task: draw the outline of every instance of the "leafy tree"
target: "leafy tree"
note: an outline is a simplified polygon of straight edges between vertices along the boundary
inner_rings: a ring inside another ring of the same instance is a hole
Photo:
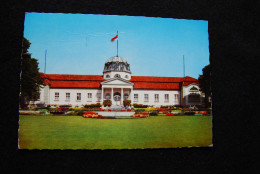
[[[200,75],[198,81],[199,79],[200,89],[201,91],[205,93],[205,105],[206,107],[210,107],[211,105],[211,101],[210,103],[209,98],[211,98],[211,69],[210,65],[205,66],[202,70],[204,74]]]
[[[39,95],[39,91],[40,87],[44,85],[43,80],[39,72],[38,64],[39,64],[37,59],[33,58],[31,58],[31,53],[27,52],[31,44],[26,38],[23,38],[22,51],[21,65],[20,84],[20,106],[23,108],[27,107],[30,100],[36,100]]]

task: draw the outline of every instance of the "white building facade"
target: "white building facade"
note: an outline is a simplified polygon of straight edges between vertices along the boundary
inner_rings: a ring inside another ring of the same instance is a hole
[[[79,107],[83,105],[90,104],[103,103],[104,100],[112,100],[112,105],[123,106],[123,100],[131,100],[131,103],[141,104],[156,107],[172,105],[178,106],[201,105],[203,100],[199,88],[199,84],[197,79],[188,76],[184,77],[164,77],[142,76],[132,76],[128,62],[124,59],[116,56],[109,59],[105,64],[103,72],[103,75],[80,75],[58,74],[42,74],[42,77],[46,85],[40,91],[39,100],[30,102],[32,104],[55,105],[70,105]]]

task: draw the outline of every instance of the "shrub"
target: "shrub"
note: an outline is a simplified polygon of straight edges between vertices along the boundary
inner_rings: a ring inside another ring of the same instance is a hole
[[[147,108],[149,106],[147,105],[146,105],[134,103],[133,106],[136,108]]]
[[[101,106],[101,104],[99,103],[95,103],[97,104],[88,104],[84,105],[84,108],[100,108]]]
[[[123,103],[124,107],[129,106],[131,106],[131,100],[124,100]]]
[[[111,100],[104,100],[103,103],[104,106],[106,107],[106,106],[110,107],[112,104]]]

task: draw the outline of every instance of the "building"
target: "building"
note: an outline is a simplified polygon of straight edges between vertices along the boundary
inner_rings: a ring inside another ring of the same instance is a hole
[[[135,103],[158,107],[168,105],[179,105],[183,106],[196,105],[202,105],[202,95],[199,89],[199,84],[197,79],[188,76],[184,77],[165,77],[143,76],[132,76],[128,62],[124,59],[116,56],[111,58],[106,61],[103,72],[103,75],[80,75],[58,74],[46,74],[42,73],[46,86],[41,89],[39,99],[30,104],[58,105],[70,104],[73,106],[81,106],[87,104],[101,103],[105,100],[108,99],[112,101],[112,105],[122,105],[124,99],[131,100],[131,104]]]

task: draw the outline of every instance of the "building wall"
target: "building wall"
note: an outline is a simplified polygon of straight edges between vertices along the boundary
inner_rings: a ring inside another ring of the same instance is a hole
[[[49,102],[49,86],[50,85],[46,84],[47,85],[42,88],[40,88],[40,92],[39,90],[40,95],[38,100],[34,100],[29,102],[29,108],[30,106],[41,105],[47,105]]]
[[[199,85],[197,84],[191,84],[187,86],[183,86],[182,91],[183,89],[183,104],[184,106],[195,105],[202,105],[203,100],[202,99],[202,95],[201,91],[197,90],[199,91],[191,91],[192,86],[193,87],[197,87],[195,88],[199,89]],[[199,101],[193,102],[195,101],[190,101],[189,96],[192,93],[199,94],[200,96]]]
[[[156,107],[158,107],[162,105],[179,105],[180,103],[180,91],[176,90],[133,90],[132,101],[132,103],[135,103],[147,105],[153,105]],[[155,94],[158,94],[159,96],[159,101],[155,101]],[[167,94],[169,95],[169,99],[167,102],[165,99],[165,94]],[[138,94],[138,101],[135,100],[134,95],[134,94]],[[148,94],[148,101],[145,101],[145,94]],[[177,99],[176,97],[175,95],[177,95]]]
[[[164,105],[182,105],[186,106],[193,105],[201,105],[203,101],[202,97],[200,97],[200,101],[196,102],[189,101],[189,96],[192,92],[201,95],[201,91],[194,92],[193,90],[191,93],[191,88],[195,86],[199,89],[199,86],[196,84],[190,84],[190,85],[182,87],[183,93],[183,97],[180,90],[151,90],[133,89],[133,92],[129,89],[124,89],[124,93],[128,93],[130,99],[132,103],[135,103],[147,105],[152,105],[158,107]],[[102,93],[101,89],[73,89],[55,88],[51,88],[47,85],[40,90],[40,99],[37,101],[31,102],[31,104],[37,104],[42,103],[46,105],[55,105],[55,104],[59,105],[70,104],[73,106],[81,106],[87,104],[93,104],[99,102],[101,102],[98,98],[97,94],[101,95]],[[104,89],[104,95],[107,93],[111,93],[111,89]],[[113,92],[117,92],[121,93],[121,88],[115,88]],[[59,98],[57,101],[55,98],[55,92],[59,93]],[[70,93],[70,100],[66,100],[66,93]],[[77,100],[77,93],[81,93],[81,100]],[[155,101],[155,94],[159,94],[159,101]],[[168,94],[170,100],[166,101],[165,99],[165,94]],[[138,94],[138,101],[135,100],[134,94]],[[148,101],[145,101],[145,94],[148,94]],[[92,94],[91,101],[88,97],[88,93]],[[112,103],[113,103],[113,99],[111,94]]]
[[[50,105],[54,105],[55,104],[59,105],[70,104],[73,106],[77,106],[81,107],[82,105],[89,104],[94,104],[100,101],[97,96],[98,92],[101,96],[101,90],[99,89],[67,89],[51,88],[50,91]],[[77,100],[77,93],[80,93],[81,95],[81,100]],[[57,101],[55,98],[55,93],[59,93],[59,98]],[[68,101],[66,98],[66,93],[70,93],[70,98]],[[88,93],[91,93],[92,95],[92,99],[88,98]]]

